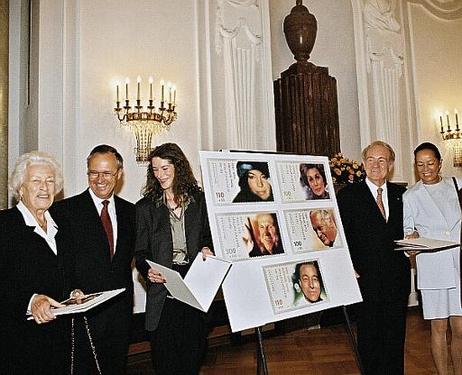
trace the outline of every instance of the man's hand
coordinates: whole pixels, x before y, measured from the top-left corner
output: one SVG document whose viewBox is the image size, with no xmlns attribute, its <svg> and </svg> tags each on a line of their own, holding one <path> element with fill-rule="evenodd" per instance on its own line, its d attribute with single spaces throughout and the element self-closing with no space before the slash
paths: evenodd
<svg viewBox="0 0 462 375">
<path fill-rule="evenodd" d="M 252 238 L 252 234 L 251 232 L 252 230 L 250 226 L 246 224 L 244 225 L 245 229 L 242 239 L 246 248 L 248 252 L 251 252 L 254 246 L 254 242 Z"/>
<path fill-rule="evenodd" d="M 51 307 L 64 307 L 64 305 L 45 295 L 37 295 L 33 297 L 31 304 L 31 312 L 33 317 L 37 324 L 46 323 L 57 318 L 51 311 Z"/>
</svg>

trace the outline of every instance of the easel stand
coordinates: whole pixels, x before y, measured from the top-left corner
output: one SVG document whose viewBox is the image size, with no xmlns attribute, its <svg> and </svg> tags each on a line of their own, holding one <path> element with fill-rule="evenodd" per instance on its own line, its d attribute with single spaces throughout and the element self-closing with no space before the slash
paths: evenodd
<svg viewBox="0 0 462 375">
<path fill-rule="evenodd" d="M 264 351 L 262 334 L 261 327 L 257 327 L 256 326 L 255 331 L 257 338 L 257 345 L 256 349 L 257 355 L 257 372 L 256 370 L 257 375 L 263 374 L 264 375 L 268 375 L 268 371 L 265 353 Z"/>
<path fill-rule="evenodd" d="M 355 337 L 353 333 L 351 324 L 347 310 L 345 305 L 343 305 L 342 308 L 346 323 L 347 323 L 346 327 L 350 339 L 350 343 L 354 351 L 357 365 L 360 371 L 360 374 L 363 375 L 365 374 L 360 358 Z"/>
</svg>

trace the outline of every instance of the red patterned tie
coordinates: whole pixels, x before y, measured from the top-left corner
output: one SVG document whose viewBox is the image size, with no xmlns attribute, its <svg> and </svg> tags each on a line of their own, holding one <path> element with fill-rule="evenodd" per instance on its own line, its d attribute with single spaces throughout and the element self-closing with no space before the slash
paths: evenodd
<svg viewBox="0 0 462 375">
<path fill-rule="evenodd" d="M 111 260 L 114 254 L 114 249 L 113 230 L 112 223 L 109 215 L 108 208 L 108 204 L 111 203 L 107 200 L 105 200 L 101 203 L 103 204 L 103 208 L 101 212 L 101 220 L 106 233 L 109 244 L 110 252 L 110 253 Z"/>
<path fill-rule="evenodd" d="M 385 220 L 386 220 L 386 214 L 382 198 L 382 193 L 383 189 L 379 187 L 377 190 L 377 204 L 380 211 Z"/>
</svg>

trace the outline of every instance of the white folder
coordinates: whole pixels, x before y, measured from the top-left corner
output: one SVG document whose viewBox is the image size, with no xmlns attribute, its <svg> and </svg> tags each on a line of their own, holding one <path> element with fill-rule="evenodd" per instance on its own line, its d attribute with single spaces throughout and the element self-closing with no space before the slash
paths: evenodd
<svg viewBox="0 0 462 375">
<path fill-rule="evenodd" d="M 165 286 L 174 298 L 204 312 L 207 312 L 219 288 L 227 274 L 232 263 L 214 256 L 208 256 L 204 261 L 200 252 L 196 257 L 184 279 L 178 272 L 166 267 L 148 260 L 147 261 L 150 266 L 160 272 L 166 280 Z"/>
</svg>

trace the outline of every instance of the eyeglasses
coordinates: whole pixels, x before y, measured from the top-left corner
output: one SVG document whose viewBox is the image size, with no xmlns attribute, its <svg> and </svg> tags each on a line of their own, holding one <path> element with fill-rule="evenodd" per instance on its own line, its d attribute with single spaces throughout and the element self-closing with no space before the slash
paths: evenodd
<svg viewBox="0 0 462 375">
<path fill-rule="evenodd" d="M 113 173 L 108 171 L 102 172 L 92 171 L 88 171 L 87 174 L 88 175 L 90 179 L 97 179 L 101 176 L 103 179 L 108 180 L 112 179 L 118 172 L 118 170 Z"/>
</svg>

